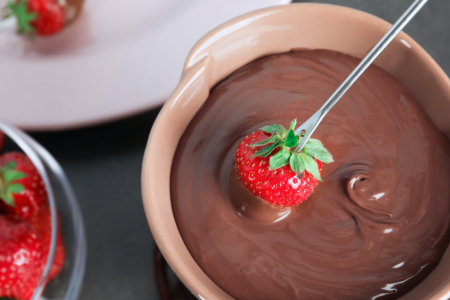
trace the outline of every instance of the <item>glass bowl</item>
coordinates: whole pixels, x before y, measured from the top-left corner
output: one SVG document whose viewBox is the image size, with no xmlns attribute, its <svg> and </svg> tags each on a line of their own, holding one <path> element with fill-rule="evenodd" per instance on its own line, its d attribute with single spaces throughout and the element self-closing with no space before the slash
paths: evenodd
<svg viewBox="0 0 450 300">
<path fill-rule="evenodd" d="M 21 150 L 30 158 L 42 177 L 47 190 L 52 219 L 52 225 L 51 240 L 47 263 L 39 283 L 31 299 L 32 300 L 74 300 L 78 298 L 82 284 L 85 269 L 86 255 L 86 240 L 83 220 L 78 202 L 71 186 L 62 168 L 49 152 L 28 135 L 19 129 L 13 126 L 0 123 L 0 129 L 7 137 L 4 148 L 8 151 Z M 45 285 L 52 262 L 56 246 L 57 228 L 57 217 L 58 211 L 66 255 L 64 265 L 58 276 Z"/>
</svg>

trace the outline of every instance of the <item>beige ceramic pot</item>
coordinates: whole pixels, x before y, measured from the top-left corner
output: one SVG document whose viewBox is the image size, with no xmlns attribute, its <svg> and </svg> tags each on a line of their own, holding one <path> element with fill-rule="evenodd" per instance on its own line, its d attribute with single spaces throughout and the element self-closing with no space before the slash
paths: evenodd
<svg viewBox="0 0 450 300">
<path fill-rule="evenodd" d="M 171 267 L 182 281 L 198 299 L 232 299 L 229 295 L 218 287 L 200 268 L 193 259 L 180 236 L 171 207 L 170 182 L 171 165 L 178 142 L 188 124 L 208 97 L 210 89 L 222 79 L 235 70 L 256 59 L 269 54 L 285 52 L 295 48 L 330 49 L 362 58 L 378 41 L 387 32 L 391 25 L 376 17 L 362 12 L 338 6 L 315 4 L 295 4 L 264 9 L 244 15 L 228 22 L 210 32 L 195 45 L 187 58 L 179 84 L 162 109 L 152 129 L 143 162 L 142 181 L 142 191 L 145 210 L 152 233 L 161 251 Z M 402 32 L 383 53 L 376 63 L 395 77 L 409 89 L 423 106 L 431 118 L 440 129 L 448 135 L 450 134 L 450 80 L 431 57 L 413 40 Z M 422 283 L 400 299 L 446 299 L 450 297 L 450 254 L 448 250 L 436 268 Z"/>
</svg>

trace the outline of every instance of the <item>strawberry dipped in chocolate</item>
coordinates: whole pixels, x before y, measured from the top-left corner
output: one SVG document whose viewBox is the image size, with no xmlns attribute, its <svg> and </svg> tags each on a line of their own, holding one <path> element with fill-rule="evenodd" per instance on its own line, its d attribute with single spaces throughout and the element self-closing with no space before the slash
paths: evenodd
<svg viewBox="0 0 450 300">
<path fill-rule="evenodd" d="M 281 125 L 275 124 L 263 127 L 258 131 L 251 134 L 244 138 L 236 150 L 235 160 L 239 181 L 254 195 L 272 204 L 280 206 L 292 206 L 303 202 L 309 197 L 318 183 L 321 179 L 322 163 L 329 163 L 333 162 L 332 156 L 319 140 L 310 138 L 304 148 L 299 153 L 296 149 L 299 142 L 304 136 L 293 133 L 297 122 L 295 119 L 288 130 Z"/>
<path fill-rule="evenodd" d="M 64 23 L 64 11 L 62 6 L 55 0 L 20 0 L 16 1 L 9 1 L 6 7 L 8 12 L 6 18 L 15 17 L 17 26 L 17 33 L 20 34 L 44 36 L 52 35 L 62 30 Z"/>
<path fill-rule="evenodd" d="M 15 24 L 17 33 L 21 35 L 32 36 L 51 36 L 63 30 L 65 26 L 74 21 L 79 14 L 81 10 L 84 0 L 16 0 L 14 1 L 10 0 L 3 9 L 4 12 L 3 19 L 0 23 L 0 29 L 1 27 L 2 23 Z M 10 21 L 15 20 L 15 22 Z"/>
</svg>

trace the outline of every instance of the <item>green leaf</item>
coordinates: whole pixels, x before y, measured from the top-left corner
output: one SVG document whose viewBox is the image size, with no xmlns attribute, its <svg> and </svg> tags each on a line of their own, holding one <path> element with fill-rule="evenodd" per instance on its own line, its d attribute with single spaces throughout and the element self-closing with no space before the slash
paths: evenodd
<svg viewBox="0 0 450 300">
<path fill-rule="evenodd" d="M 325 148 L 323 146 L 313 145 L 307 143 L 304 148 L 304 152 L 321 161 L 325 163 L 330 163 L 334 161 L 330 152 Z"/>
<path fill-rule="evenodd" d="M 282 149 L 277 153 L 270 158 L 269 170 L 272 170 L 277 169 L 289 164 L 289 159 L 291 155 L 291 153 L 286 147 L 282 147 Z"/>
<path fill-rule="evenodd" d="M 298 142 L 298 137 L 297 137 L 292 129 L 290 129 L 286 138 L 284 144 L 286 147 L 291 148 L 296 146 Z"/>
<path fill-rule="evenodd" d="M 11 193 L 16 194 L 20 193 L 24 190 L 24 186 L 21 184 L 10 184 L 12 185 L 8 185 L 6 189 L 7 193 Z"/>
<path fill-rule="evenodd" d="M 265 126 L 261 128 L 260 129 L 265 132 L 270 133 L 275 133 L 279 134 L 286 130 L 282 125 L 274 124 L 266 126 Z"/>
<path fill-rule="evenodd" d="M 294 132 L 297 123 L 297 119 L 294 119 L 291 123 L 290 130 L 293 130 Z"/>
<path fill-rule="evenodd" d="M 3 170 L 12 170 L 16 168 L 17 163 L 14 161 L 10 161 L 8 164 L 0 168 Z"/>
<path fill-rule="evenodd" d="M 311 138 L 307 141 L 307 144 L 306 145 L 310 144 L 323 146 L 322 142 L 320 140 Z"/>
<path fill-rule="evenodd" d="M 253 157 L 251 158 L 260 156 L 262 157 L 266 157 L 276 148 L 282 145 L 283 143 L 284 142 L 280 139 L 278 140 L 277 140 L 272 144 L 260 150 L 251 156 Z"/>
<path fill-rule="evenodd" d="M 18 171 L 12 170 L 8 170 L 3 173 L 6 183 L 9 183 L 13 181 L 22 179 L 27 177 L 28 176 L 24 173 Z"/>
<path fill-rule="evenodd" d="M 302 152 L 301 151 L 300 155 L 303 160 L 306 169 L 309 173 L 315 177 L 320 181 L 324 181 L 321 178 L 317 162 L 315 161 L 313 157 L 312 158 L 309 154 Z"/>
<path fill-rule="evenodd" d="M 274 142 L 278 139 L 280 139 L 280 137 L 276 135 L 274 135 L 264 140 L 251 144 L 250 146 L 253 147 L 263 146 Z"/>
<path fill-rule="evenodd" d="M 15 205 L 14 200 L 12 194 L 7 192 L 8 193 L 4 193 L 0 194 L 0 199 L 2 199 L 6 204 L 14 207 Z"/>
<path fill-rule="evenodd" d="M 303 160 L 300 155 L 301 154 L 295 153 L 293 153 L 290 158 L 290 166 L 293 171 L 296 172 L 298 178 L 301 178 L 305 170 L 305 166 Z"/>
<path fill-rule="evenodd" d="M 7 6 L 16 17 L 17 21 L 17 25 L 18 27 L 17 32 L 20 34 L 28 33 L 32 33 L 36 30 L 31 26 L 31 22 L 37 17 L 37 13 L 29 12 L 27 6 L 27 0 L 20 0 L 18 1 L 9 1 L 7 5 Z"/>
</svg>

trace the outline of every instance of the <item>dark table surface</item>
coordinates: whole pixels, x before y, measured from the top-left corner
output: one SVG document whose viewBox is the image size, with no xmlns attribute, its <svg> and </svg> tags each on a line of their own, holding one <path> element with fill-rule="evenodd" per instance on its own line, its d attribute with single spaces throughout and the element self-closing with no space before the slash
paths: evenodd
<svg viewBox="0 0 450 300">
<path fill-rule="evenodd" d="M 146 221 L 141 201 L 140 186 L 141 163 L 148 135 L 159 109 L 124 120 L 100 126 L 84 129 L 61 132 L 45 133 L 32 133 L 33 136 L 53 153 L 66 171 L 79 199 L 87 231 L 88 251 L 86 273 L 80 299 L 107 299 L 111 300 L 128 299 L 138 300 L 149 299 L 159 299 L 153 269 L 153 254 L 156 246 Z M 450 35 L 449 31 L 450 25 L 450 0 L 431 0 L 405 30 L 409 34 L 430 53 L 433 58 L 439 63 L 446 73 L 450 75 Z M 328 0 L 326 1 L 294 1 L 298 2 L 320 2 L 344 5 L 372 13 L 392 23 L 397 19 L 413 0 Z"/>
</svg>

